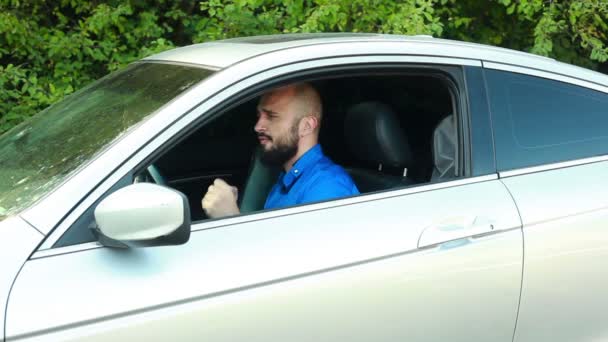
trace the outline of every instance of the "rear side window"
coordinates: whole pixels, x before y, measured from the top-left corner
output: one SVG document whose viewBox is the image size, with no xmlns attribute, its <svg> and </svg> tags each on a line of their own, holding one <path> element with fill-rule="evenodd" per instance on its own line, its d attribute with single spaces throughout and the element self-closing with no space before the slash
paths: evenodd
<svg viewBox="0 0 608 342">
<path fill-rule="evenodd" d="M 593 90 L 561 82 L 525 75 L 493 70 L 486 70 L 486 75 L 495 136 L 497 164 L 499 170 L 506 170 L 608 154 L 608 94 Z"/>
</svg>

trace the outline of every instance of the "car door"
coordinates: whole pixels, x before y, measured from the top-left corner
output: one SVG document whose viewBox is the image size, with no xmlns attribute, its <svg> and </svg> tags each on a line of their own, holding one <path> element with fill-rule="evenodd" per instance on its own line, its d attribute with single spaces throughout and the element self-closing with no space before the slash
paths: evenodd
<svg viewBox="0 0 608 342">
<path fill-rule="evenodd" d="M 513 195 L 522 216 L 525 245 L 525 255 L 522 294 L 515 341 L 600 341 L 608 339 L 607 316 L 608 295 L 605 290 L 608 283 L 608 273 L 605 268 L 608 257 L 608 182 L 605 175 L 608 171 L 608 142 L 606 109 L 608 105 L 608 87 L 550 73 L 492 63 L 485 65 L 496 136 L 497 163 L 502 181 Z"/>
<path fill-rule="evenodd" d="M 190 241 L 182 246 L 133 249 L 112 249 L 89 243 L 45 250 L 34 254 L 23 267 L 13 287 L 7 308 L 6 335 L 8 340 L 50 339 L 93 340 L 140 338 L 159 340 L 174 339 L 247 340 L 382 340 L 463 341 L 478 340 L 511 341 L 519 302 L 522 266 L 522 239 L 519 215 L 510 194 L 494 172 L 476 168 L 486 162 L 479 160 L 469 176 L 455 180 L 228 218 L 193 223 Z M 470 100 L 462 88 L 462 112 L 459 121 L 463 129 L 472 131 L 473 145 L 480 144 L 477 154 L 487 146 L 489 134 L 475 131 L 489 130 L 488 110 L 479 103 L 483 96 L 478 66 L 468 71 Z M 105 183 L 107 189 L 153 153 L 153 148 L 181 131 L 169 129 L 117 170 Z M 368 57 L 318 62 L 281 68 L 258 75 L 259 82 L 300 69 L 344 63 L 370 63 L 374 60 Z M 407 64 L 407 59 L 388 55 L 385 60 Z M 201 108 L 182 120 L 192 120 L 207 109 Z M 456 63 L 452 60 L 434 58 L 433 63 Z M 239 92 L 238 84 L 225 92 Z M 102 196 L 97 189 L 90 196 Z"/>
</svg>

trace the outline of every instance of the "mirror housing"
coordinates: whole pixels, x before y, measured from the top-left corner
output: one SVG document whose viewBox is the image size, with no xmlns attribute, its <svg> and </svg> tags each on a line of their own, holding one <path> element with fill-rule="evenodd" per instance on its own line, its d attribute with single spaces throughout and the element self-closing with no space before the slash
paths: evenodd
<svg viewBox="0 0 608 342">
<path fill-rule="evenodd" d="M 150 183 L 136 183 L 125 187 L 114 192 L 101 201 L 94 210 L 96 224 L 92 229 L 99 242 L 104 246 L 125 248 L 130 247 L 139 247 L 177 245 L 186 243 L 189 239 L 191 222 L 188 200 L 185 195 L 178 191 L 162 186 Z"/>
</svg>

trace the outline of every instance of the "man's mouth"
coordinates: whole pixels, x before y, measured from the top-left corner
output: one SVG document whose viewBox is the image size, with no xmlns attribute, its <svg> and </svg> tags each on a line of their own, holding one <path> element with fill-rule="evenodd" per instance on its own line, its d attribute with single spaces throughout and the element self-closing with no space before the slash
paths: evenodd
<svg viewBox="0 0 608 342">
<path fill-rule="evenodd" d="M 263 145 L 271 141 L 272 140 L 269 136 L 265 135 L 258 135 L 258 139 L 260 143 L 261 144 Z"/>
</svg>

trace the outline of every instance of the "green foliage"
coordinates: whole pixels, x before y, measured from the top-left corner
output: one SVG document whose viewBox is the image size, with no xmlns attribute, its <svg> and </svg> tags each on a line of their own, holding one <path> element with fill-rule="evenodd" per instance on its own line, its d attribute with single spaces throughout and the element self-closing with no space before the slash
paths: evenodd
<svg viewBox="0 0 608 342">
<path fill-rule="evenodd" d="M 383 0 L 287 0 L 283 1 L 271 0 L 210 0 L 201 2 L 201 8 L 208 16 L 204 21 L 203 30 L 195 37 L 195 41 L 203 41 L 258 34 L 306 32 L 370 32 L 404 34 L 433 34 L 439 36 L 442 32 L 442 25 L 434 13 L 437 0 L 415 0 L 405 1 Z"/>
<path fill-rule="evenodd" d="M 445 23 L 445 37 L 506 47 L 552 57 L 562 61 L 594 69 L 601 63 L 608 61 L 608 51 L 606 46 L 608 30 L 608 1 L 568 0 L 490 0 L 486 1 L 466 0 L 447 0 L 447 5 L 437 11 L 442 18 L 441 22 Z"/>
<path fill-rule="evenodd" d="M 564 0 L 262 0 L 100 0 L 87 2 L 75 0 L 0 0 L 0 133 L 86 84 L 139 58 L 177 46 L 239 36 L 299 32 L 372 32 L 402 34 L 423 34 L 506 47 L 547 56 L 593 69 L 608 61 L 607 35 L 608 31 L 608 1 Z"/>
<path fill-rule="evenodd" d="M 64 0 L 53 2 L 42 0 L 0 0 L 0 84 L 2 88 L 0 95 L 0 133 L 65 96 L 82 87 L 91 81 L 147 55 L 175 47 L 170 37 L 175 26 L 172 18 L 165 18 L 167 5 L 156 6 L 142 2 L 122 3 L 115 1 L 101 3 Z M 174 12 L 182 9 L 176 5 L 171 5 Z"/>
</svg>

